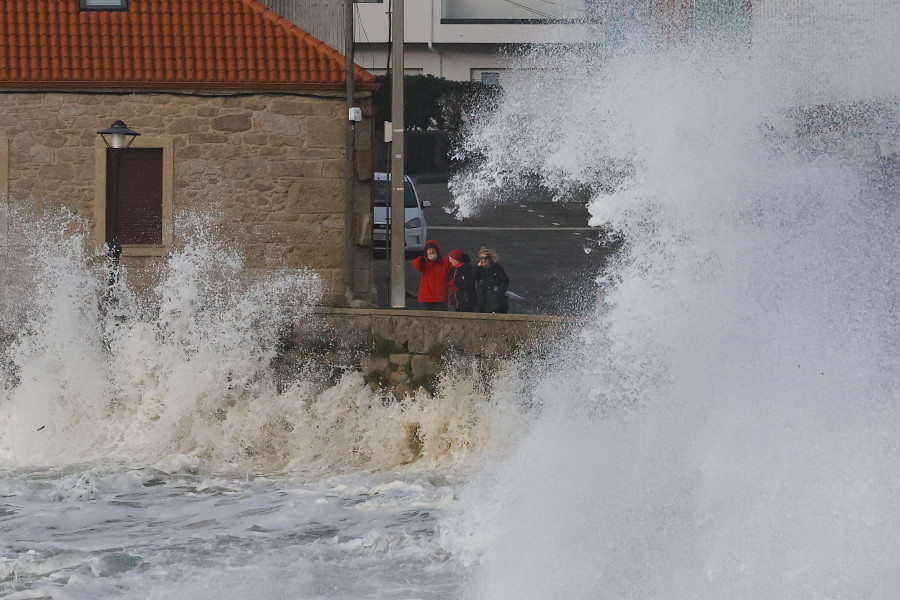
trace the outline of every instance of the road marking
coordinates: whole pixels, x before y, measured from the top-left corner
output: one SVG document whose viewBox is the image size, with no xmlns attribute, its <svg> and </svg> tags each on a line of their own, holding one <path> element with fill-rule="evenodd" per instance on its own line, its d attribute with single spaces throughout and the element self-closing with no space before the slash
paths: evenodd
<svg viewBox="0 0 900 600">
<path fill-rule="evenodd" d="M 428 230 L 455 230 L 466 231 L 473 230 L 510 231 L 599 231 L 599 228 L 589 227 L 564 227 L 560 226 L 554 227 L 504 227 L 482 226 L 439 226 L 429 225 Z"/>
</svg>

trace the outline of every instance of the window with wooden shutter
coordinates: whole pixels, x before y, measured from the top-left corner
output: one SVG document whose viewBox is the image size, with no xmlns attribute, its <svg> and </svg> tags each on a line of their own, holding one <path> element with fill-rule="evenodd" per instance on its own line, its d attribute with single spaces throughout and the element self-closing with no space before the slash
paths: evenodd
<svg viewBox="0 0 900 600">
<path fill-rule="evenodd" d="M 121 245 L 159 245 L 163 243 L 163 148 L 129 148 L 123 150 L 107 149 L 106 224 L 106 241 L 117 237 Z"/>
</svg>

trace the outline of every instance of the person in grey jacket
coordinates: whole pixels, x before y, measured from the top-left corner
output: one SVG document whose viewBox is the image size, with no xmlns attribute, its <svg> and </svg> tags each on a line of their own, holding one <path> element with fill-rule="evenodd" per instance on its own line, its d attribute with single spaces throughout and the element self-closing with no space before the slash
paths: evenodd
<svg viewBox="0 0 900 600">
<path fill-rule="evenodd" d="M 509 279 L 504 269 L 499 263 L 499 255 L 493 250 L 482 246 L 479 252 L 479 258 L 476 270 L 476 287 L 478 298 L 478 312 L 493 313 L 507 313 L 509 309 L 508 299 L 506 293 L 509 287 Z"/>
</svg>

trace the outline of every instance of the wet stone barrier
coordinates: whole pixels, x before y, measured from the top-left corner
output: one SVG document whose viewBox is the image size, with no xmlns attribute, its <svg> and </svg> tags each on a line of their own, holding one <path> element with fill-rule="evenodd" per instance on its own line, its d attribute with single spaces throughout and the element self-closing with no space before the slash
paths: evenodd
<svg viewBox="0 0 900 600">
<path fill-rule="evenodd" d="M 442 312 L 414 310 L 360 309 L 317 307 L 311 319 L 297 324 L 283 342 L 282 368 L 291 369 L 300 364 L 315 363 L 320 371 L 330 371 L 333 378 L 350 369 L 361 370 L 372 389 L 380 388 L 398 398 L 423 390 L 433 395 L 438 376 L 448 368 L 458 368 L 462 364 L 477 371 L 481 377 L 488 377 L 504 361 L 530 356 L 540 356 L 549 350 L 551 341 L 555 343 L 573 330 L 574 320 L 566 317 L 525 314 L 493 314 Z"/>
</svg>

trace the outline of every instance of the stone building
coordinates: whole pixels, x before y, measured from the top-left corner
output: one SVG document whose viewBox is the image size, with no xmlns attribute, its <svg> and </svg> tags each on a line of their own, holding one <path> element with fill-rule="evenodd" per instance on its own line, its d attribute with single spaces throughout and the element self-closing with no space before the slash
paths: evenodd
<svg viewBox="0 0 900 600">
<path fill-rule="evenodd" d="M 221 229 L 242 249 L 248 268 L 311 267 L 322 275 L 327 288 L 324 304 L 337 305 L 373 300 L 370 218 L 372 129 L 370 99 L 375 77 L 355 67 L 356 105 L 362 107 L 363 121 L 350 123 L 345 92 L 345 57 L 254 0 L 0 0 L 0 227 L 4 262 L 16 260 L 7 233 L 17 229 L 15 205 L 27 203 L 65 207 L 91 221 L 92 241 L 99 253 L 114 234 L 123 247 L 122 264 L 138 272 L 179 243 L 178 216 L 200 209 L 217 213 Z M 126 150 L 110 150 L 98 132 L 119 119 L 140 134 Z"/>
</svg>

